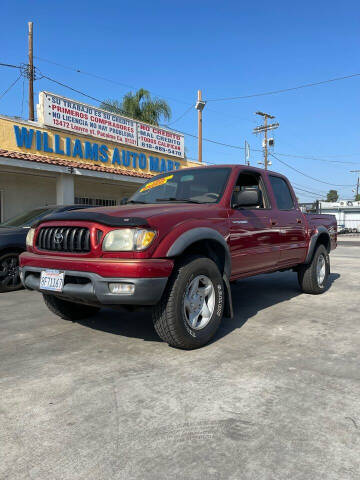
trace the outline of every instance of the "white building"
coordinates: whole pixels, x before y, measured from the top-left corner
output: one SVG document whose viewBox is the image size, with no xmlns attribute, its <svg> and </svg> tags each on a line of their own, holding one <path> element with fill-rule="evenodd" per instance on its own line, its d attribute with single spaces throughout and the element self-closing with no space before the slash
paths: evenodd
<svg viewBox="0 0 360 480">
<path fill-rule="evenodd" d="M 346 200 L 341 200 L 337 202 L 319 202 L 320 213 L 326 214 L 330 214 L 335 215 L 338 225 L 339 231 L 341 227 L 354 231 L 360 232 L 360 201 Z"/>
</svg>

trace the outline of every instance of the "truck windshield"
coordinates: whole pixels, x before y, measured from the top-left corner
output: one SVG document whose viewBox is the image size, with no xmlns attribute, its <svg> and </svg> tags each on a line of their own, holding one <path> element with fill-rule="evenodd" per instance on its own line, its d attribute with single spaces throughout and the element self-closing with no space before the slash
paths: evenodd
<svg viewBox="0 0 360 480">
<path fill-rule="evenodd" d="M 37 208 L 39 209 L 32 210 L 20 215 L 13 217 L 6 221 L 2 223 L 0 223 L 0 227 L 28 227 L 38 219 L 51 212 L 52 210 L 48 208 Z"/>
<path fill-rule="evenodd" d="M 143 185 L 140 188 L 128 201 L 128 203 L 143 203 L 147 204 L 151 203 L 172 202 L 199 203 L 216 203 L 220 200 L 226 185 L 230 172 L 230 168 L 199 168 L 195 169 L 185 169 L 160 175 L 153 178 Z"/>
</svg>

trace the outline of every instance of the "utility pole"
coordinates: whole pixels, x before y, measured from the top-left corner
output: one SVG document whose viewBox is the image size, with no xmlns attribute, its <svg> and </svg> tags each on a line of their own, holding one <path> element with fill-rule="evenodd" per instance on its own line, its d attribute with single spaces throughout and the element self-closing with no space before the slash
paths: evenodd
<svg viewBox="0 0 360 480">
<path fill-rule="evenodd" d="M 360 186 L 360 176 L 358 175 L 356 187 L 356 196 L 355 198 L 357 199 L 359 194 Z M 354 173 L 358 173 L 359 175 L 360 171 L 360 170 L 353 170 L 349 172 Z"/>
<path fill-rule="evenodd" d="M 28 22 L 28 53 L 29 61 L 28 68 L 29 90 L 29 120 L 33 121 L 35 120 L 34 115 L 34 98 L 33 85 L 34 77 L 33 54 L 33 22 Z"/>
<path fill-rule="evenodd" d="M 245 165 L 250 166 L 250 147 L 249 143 L 245 140 L 244 155 Z"/>
<path fill-rule="evenodd" d="M 195 107 L 198 111 L 198 161 L 202 163 L 202 112 L 206 104 L 206 102 L 202 100 L 202 94 L 201 90 L 198 90 L 198 96 L 197 101 Z"/>
<path fill-rule="evenodd" d="M 276 117 L 269 114 L 262 112 L 259 111 L 255 114 L 261 116 L 264 118 L 264 125 L 255 128 L 253 131 L 254 134 L 264 133 L 264 139 L 263 143 L 264 153 L 264 166 L 265 170 L 267 170 L 269 162 L 268 161 L 268 138 L 267 133 L 269 130 L 273 130 L 279 127 L 279 123 L 276 123 L 268 124 L 268 119 L 273 119 Z"/>
</svg>

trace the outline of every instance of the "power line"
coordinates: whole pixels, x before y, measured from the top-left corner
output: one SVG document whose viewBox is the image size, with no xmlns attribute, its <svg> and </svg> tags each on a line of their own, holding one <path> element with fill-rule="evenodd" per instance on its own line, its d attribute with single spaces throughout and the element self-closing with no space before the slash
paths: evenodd
<svg viewBox="0 0 360 480">
<path fill-rule="evenodd" d="M 293 187 L 295 192 L 300 195 L 314 198 L 315 196 L 318 200 L 320 198 L 322 199 L 326 197 L 322 195 L 320 196 L 314 193 L 309 192 L 299 189 L 295 187 Z"/>
<path fill-rule="evenodd" d="M 138 87 L 111 79 L 88 72 L 79 69 L 75 67 L 72 67 L 55 62 L 51 60 L 36 56 L 33 57 L 44 62 L 58 66 L 65 69 L 69 70 L 101 80 L 117 85 L 123 86 L 127 88 L 138 89 Z M 151 92 L 162 97 L 182 104 L 189 105 L 189 109 L 180 117 L 176 120 L 170 123 L 172 124 L 178 121 L 190 111 L 194 106 L 194 104 L 186 101 L 171 97 L 165 96 Z M 225 115 L 239 120 L 251 122 L 251 120 L 240 117 L 228 113 Z M 207 108 L 207 111 L 220 115 L 224 115 L 223 112 L 219 112 L 211 108 Z"/>
<path fill-rule="evenodd" d="M 187 115 L 195 106 L 196 105 L 191 105 L 184 113 L 175 120 L 167 124 L 170 125 L 171 125 L 177 122 Z"/>
<path fill-rule="evenodd" d="M 53 64 L 72 71 L 95 78 L 112 83 L 118 85 L 128 88 L 135 89 L 139 89 L 136 86 L 124 83 L 104 77 L 88 72 L 81 70 L 80 69 L 68 66 L 46 59 L 36 56 L 33 57 L 39 60 L 52 64 Z M 162 95 L 155 93 L 157 92 L 151 92 L 153 93 L 160 96 L 186 105 L 190 105 L 189 102 L 186 102 L 182 100 L 176 99 L 172 97 L 163 97 Z"/>
<path fill-rule="evenodd" d="M 58 81 L 46 75 L 41 74 L 41 78 L 44 78 L 52 82 L 71 90 L 95 101 L 102 104 L 109 105 L 107 103 L 82 91 L 81 91 L 61 82 Z M 210 143 L 235 149 L 240 150 L 244 150 L 244 147 L 225 143 L 206 138 L 203 138 L 203 140 Z M 291 156 L 295 158 L 299 158 L 326 161 L 325 159 L 321 159 L 317 157 L 306 157 L 292 154 L 278 153 L 278 155 L 287 156 Z M 298 172 L 306 176 L 311 177 L 299 171 L 285 162 L 279 159 L 272 154 L 271 155 L 279 161 Z M 198 136 L 187 132 L 179 131 L 178 132 L 196 139 L 198 138 Z M 263 152 L 259 149 L 252 149 L 252 151 L 257 152 Z M 182 116 L 183 116 L 190 111 L 190 108 L 185 111 Z M 336 185 L 331 183 L 320 181 L 323 183 L 331 185 Z M 164 124 L 161 126 L 168 127 L 169 124 Z M 333 161 L 330 162 L 342 163 L 344 162 Z M 350 186 L 348 185 L 338 185 L 341 186 Z M 177 121 L 182 117 L 180 117 L 175 121 Z M 193 106 L 191 104 L 191 109 Z"/>
<path fill-rule="evenodd" d="M 203 138 L 203 140 L 211 143 L 219 145 L 224 146 L 235 149 L 244 150 L 244 147 L 228 144 L 205 138 Z M 178 130 L 177 131 L 177 132 L 191 137 L 197 139 L 198 137 L 199 136 L 190 133 Z M 252 151 L 261 151 L 263 150 L 252 149 Z M 164 124 L 161 126 L 168 127 L 168 124 Z"/>
<path fill-rule="evenodd" d="M 313 195 L 322 197 L 326 197 L 325 196 L 324 194 L 317 193 L 319 192 L 314 192 L 304 189 L 300 188 L 295 186 L 293 182 L 292 183 L 294 190 L 296 190 L 307 193 Z"/>
<path fill-rule="evenodd" d="M 84 96 L 93 100 L 99 103 L 100 103 L 103 101 L 86 93 L 72 87 L 68 85 L 58 81 L 44 74 L 41 74 L 41 78 L 39 79 L 43 79 L 44 78 L 54 83 L 69 89 Z"/>
<path fill-rule="evenodd" d="M 226 101 L 233 100 L 237 100 L 269 95 L 287 92 L 320 85 L 333 82 L 360 76 L 360 73 L 355 73 L 350 75 L 329 79 L 322 81 L 318 82 L 314 82 L 293 87 L 264 92 L 260 93 L 253 94 L 240 96 L 229 97 L 225 97 L 212 99 L 207 99 L 207 102 Z"/>
<path fill-rule="evenodd" d="M 306 189 L 309 187 L 307 186 L 306 186 L 299 184 L 296 182 L 292 181 L 292 185 L 294 185 L 300 188 Z M 310 193 L 314 193 L 318 195 L 326 195 L 326 193 L 324 192 L 312 192 Z"/>
<path fill-rule="evenodd" d="M 305 155 L 301 155 L 284 153 L 278 153 L 277 151 L 277 155 L 289 157 L 302 159 L 309 160 L 313 160 L 338 164 L 351 164 L 358 165 L 360 161 L 356 162 L 346 161 L 335 160 L 331 160 L 314 156 Z"/>
<path fill-rule="evenodd" d="M 44 78 L 52 82 L 61 86 L 69 89 L 73 91 L 104 105 L 109 106 L 113 106 L 102 100 L 92 96 L 86 93 L 72 87 L 68 85 L 58 81 L 52 78 L 47 76 L 48 75 L 41 74 L 41 78 L 40 79 Z M 117 109 L 122 113 L 126 115 L 127 114 L 123 110 Z"/>
<path fill-rule="evenodd" d="M 360 156 L 360 151 L 359 153 L 345 154 L 331 154 L 326 156 L 331 157 L 335 157 L 333 158 L 342 157 L 349 157 Z"/>
<path fill-rule="evenodd" d="M 315 181 L 325 184 L 333 186 L 350 187 L 354 186 L 352 185 L 336 184 L 327 182 L 316 178 L 311 176 L 304 173 L 292 166 L 288 164 L 274 155 L 275 154 L 270 153 L 270 155 L 281 163 L 285 165 L 289 168 L 304 176 L 309 178 Z"/>
<path fill-rule="evenodd" d="M 104 101 L 77 89 L 57 80 L 54 79 L 44 74 L 39 71 L 41 75 L 40 80 L 44 78 L 52 82 L 68 89 L 88 98 L 104 105 L 112 106 Z M 178 118 L 174 121 L 167 124 L 163 124 L 160 126 L 166 127 L 178 121 L 183 117 L 193 108 L 194 108 L 194 104 L 191 104 L 189 108 Z M 244 148 L 242 147 L 238 147 L 225 144 L 208 139 L 204 139 L 206 141 L 221 145 L 228 146 L 234 148 Z M 198 138 L 197 136 L 189 133 L 185 134 L 194 138 Z M 125 116 L 127 113 L 121 110 L 120 110 Z M 178 133 L 183 133 L 182 131 Z"/>
<path fill-rule="evenodd" d="M 20 114 L 21 118 L 23 115 L 24 99 L 25 81 L 24 77 L 23 79 L 22 88 L 22 93 L 21 110 L 21 116 Z"/>
<path fill-rule="evenodd" d="M 16 65 L 3 63 L 0 63 L 0 66 L 4 66 L 12 68 L 18 68 L 18 69 L 22 67 Z"/>
<path fill-rule="evenodd" d="M 88 98 L 93 100 L 106 106 L 111 106 L 109 107 L 113 106 L 107 102 L 92 96 L 84 92 L 74 88 L 70 86 L 41 73 L 41 77 L 40 79 L 44 78 L 50 81 L 63 87 L 67 88 Z M 182 116 L 177 119 L 173 122 L 170 122 L 170 124 L 174 123 L 187 114 L 189 110 L 195 106 L 191 105 Z M 124 111 L 119 109 L 118 109 L 118 111 L 127 116 L 129 115 Z"/>
<path fill-rule="evenodd" d="M 315 156 L 311 156 L 299 155 L 287 153 L 278 153 L 277 151 L 277 155 L 284 156 L 292 157 L 301 159 L 310 160 L 328 161 L 332 163 L 340 163 L 340 164 L 344 163 L 359 164 L 360 162 L 344 162 L 332 160 L 328 160 L 323 158 L 320 158 Z M 235 149 L 244 150 L 245 147 L 220 142 L 206 138 L 203 138 L 203 140 L 212 143 L 219 145 L 224 146 Z M 197 135 L 192 134 L 179 130 L 176 132 L 198 139 Z M 257 149 L 251 148 L 251 152 L 264 152 L 260 149 Z M 168 127 L 168 124 L 165 124 L 164 127 Z"/>
<path fill-rule="evenodd" d="M 21 75 L 19 75 L 14 82 L 10 84 L 10 85 L 0 96 L 0 101 L 6 94 L 7 93 L 8 93 L 14 85 L 18 82 L 21 77 Z"/>
</svg>

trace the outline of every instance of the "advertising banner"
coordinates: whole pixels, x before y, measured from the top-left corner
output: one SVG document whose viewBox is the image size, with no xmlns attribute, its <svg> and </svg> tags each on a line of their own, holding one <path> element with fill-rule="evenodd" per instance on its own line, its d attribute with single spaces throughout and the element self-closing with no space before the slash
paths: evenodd
<svg viewBox="0 0 360 480">
<path fill-rule="evenodd" d="M 82 134 L 125 145 L 132 146 L 175 157 L 184 158 L 184 136 L 176 132 L 144 123 L 79 102 L 48 92 L 39 92 L 38 121 L 48 126 L 69 131 L 75 134 Z"/>
</svg>

